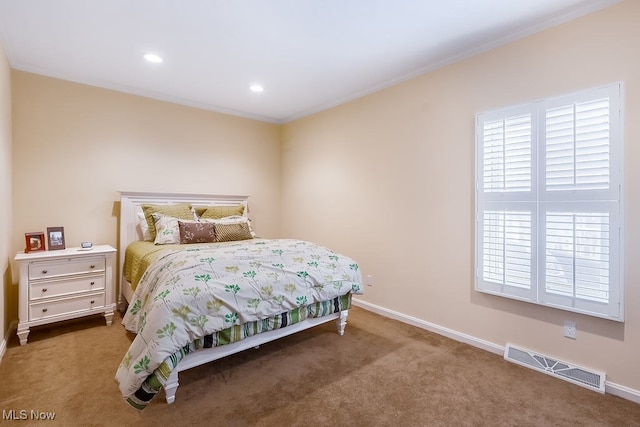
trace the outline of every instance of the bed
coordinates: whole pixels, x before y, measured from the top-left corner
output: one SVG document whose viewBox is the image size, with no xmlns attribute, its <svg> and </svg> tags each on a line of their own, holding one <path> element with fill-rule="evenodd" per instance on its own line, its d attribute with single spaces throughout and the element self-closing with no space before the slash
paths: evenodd
<svg viewBox="0 0 640 427">
<path fill-rule="evenodd" d="M 335 320 L 340 336 L 344 333 L 352 294 L 362 293 L 362 279 L 357 263 L 351 259 L 312 242 L 290 239 L 267 239 L 256 236 L 249 221 L 247 196 L 121 192 L 119 250 L 120 288 L 118 306 L 124 311 L 123 326 L 136 335 L 115 374 L 124 400 L 136 409 L 143 409 L 162 388 L 168 403 L 174 403 L 180 372 L 306 329 Z"/>
</svg>

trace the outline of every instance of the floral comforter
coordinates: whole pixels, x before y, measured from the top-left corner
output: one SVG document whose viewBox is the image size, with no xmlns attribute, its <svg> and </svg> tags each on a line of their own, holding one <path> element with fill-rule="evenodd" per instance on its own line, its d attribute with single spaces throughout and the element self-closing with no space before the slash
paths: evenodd
<svg viewBox="0 0 640 427">
<path fill-rule="evenodd" d="M 123 397 L 130 402 L 132 396 L 165 360 L 199 339 L 230 327 L 273 317 L 279 314 L 348 294 L 362 292 L 362 281 L 358 266 L 353 260 L 314 243 L 299 240 L 281 239 L 275 240 L 254 239 L 245 241 L 222 243 L 170 251 L 154 262 L 142 276 L 122 322 L 126 329 L 137 334 L 115 374 Z"/>
</svg>

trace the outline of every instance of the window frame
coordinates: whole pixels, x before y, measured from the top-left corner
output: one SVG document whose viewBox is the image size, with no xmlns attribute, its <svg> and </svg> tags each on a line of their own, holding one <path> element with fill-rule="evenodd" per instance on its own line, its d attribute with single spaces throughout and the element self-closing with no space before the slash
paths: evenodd
<svg viewBox="0 0 640 427">
<path fill-rule="evenodd" d="M 559 96 L 476 114 L 475 156 L 475 240 L 474 287 L 476 291 L 622 322 L 624 321 L 624 249 L 623 232 L 624 228 L 623 135 L 623 82 L 617 82 L 603 86 L 579 91 Z M 546 165 L 547 111 L 562 106 L 597 100 L 608 98 L 608 176 L 608 188 L 584 190 L 577 189 L 547 190 L 546 185 Z M 583 213 L 588 216 L 592 212 L 601 212 L 608 221 L 604 228 L 608 237 L 607 278 L 608 304 L 587 299 L 585 291 L 579 296 L 575 294 L 577 288 L 575 278 L 578 273 L 576 261 L 580 253 L 574 241 L 573 252 L 572 282 L 573 298 L 550 292 L 545 281 L 548 267 L 546 243 L 546 213 L 557 211 Z M 485 123 L 514 118 L 522 114 L 531 114 L 530 179 L 530 190 L 506 191 L 484 190 Z M 483 250 L 490 247 L 485 235 L 485 213 L 489 211 L 530 212 L 530 283 L 528 288 L 521 288 L 512 285 L 484 280 L 485 263 L 492 251 L 499 252 L 494 246 L 485 258 Z M 506 275 L 508 257 L 514 253 L 503 251 L 502 265 L 495 270 Z M 507 157 L 506 142 L 503 146 L 503 161 Z M 505 246 L 508 239 L 505 231 L 501 237 Z M 573 140 L 576 148 L 577 144 L 575 135 Z M 574 125 L 577 118 L 574 113 Z"/>
</svg>

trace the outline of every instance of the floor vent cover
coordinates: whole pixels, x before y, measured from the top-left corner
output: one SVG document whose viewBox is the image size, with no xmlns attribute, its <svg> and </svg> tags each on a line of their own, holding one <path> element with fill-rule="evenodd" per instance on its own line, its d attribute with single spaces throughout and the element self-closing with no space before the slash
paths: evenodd
<svg viewBox="0 0 640 427">
<path fill-rule="evenodd" d="M 601 393 L 605 393 L 605 373 L 592 370 L 561 361 L 527 350 L 515 347 L 508 343 L 505 348 L 504 358 L 511 362 L 543 372 L 547 374 L 570 382 Z"/>
</svg>

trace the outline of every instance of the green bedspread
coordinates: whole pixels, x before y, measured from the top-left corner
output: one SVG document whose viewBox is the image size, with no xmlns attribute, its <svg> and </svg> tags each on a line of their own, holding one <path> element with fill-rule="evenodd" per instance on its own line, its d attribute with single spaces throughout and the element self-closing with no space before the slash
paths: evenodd
<svg viewBox="0 0 640 427">
<path fill-rule="evenodd" d="M 333 313 L 334 306 L 348 308 L 351 293 L 362 293 L 362 280 L 358 266 L 353 260 L 314 243 L 285 239 L 277 240 L 253 239 L 246 241 L 206 245 L 187 245 L 186 249 L 165 250 L 142 276 L 122 322 L 126 328 L 137 334 L 119 367 L 115 376 L 123 396 L 132 406 L 142 409 L 147 402 L 136 397 L 136 392 L 144 394 L 163 385 L 170 371 L 184 355 L 205 337 L 214 333 L 214 340 L 219 341 L 220 331 L 230 331 L 235 334 L 232 340 L 225 339 L 213 345 L 225 344 L 278 326 L 269 326 L 265 319 L 277 319 L 281 314 L 294 315 L 288 322 L 305 317 Z M 348 299 L 339 299 L 348 295 Z"/>
</svg>

